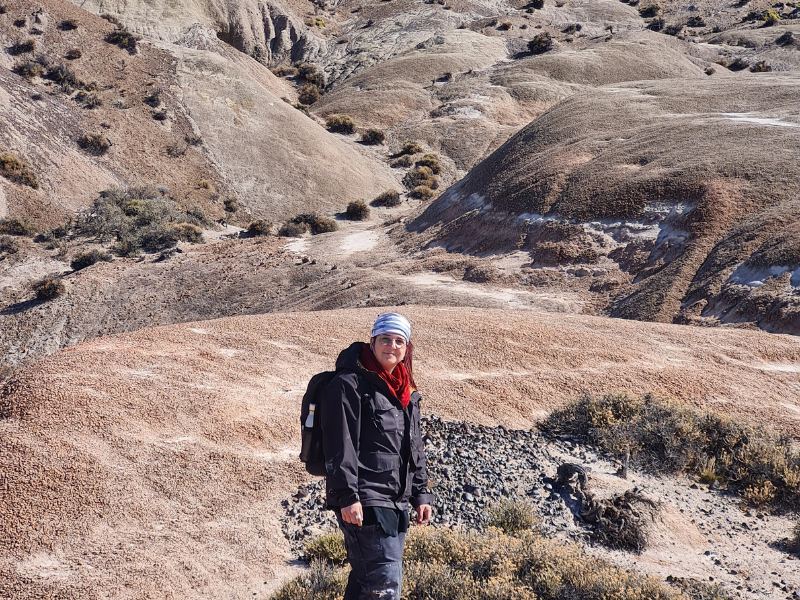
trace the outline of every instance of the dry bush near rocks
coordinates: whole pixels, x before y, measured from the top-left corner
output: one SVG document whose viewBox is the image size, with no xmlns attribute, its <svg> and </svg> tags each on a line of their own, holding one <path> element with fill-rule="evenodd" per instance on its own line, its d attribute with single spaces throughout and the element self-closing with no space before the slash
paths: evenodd
<svg viewBox="0 0 800 600">
<path fill-rule="evenodd" d="M 78 48 L 72 48 L 65 53 L 64 57 L 68 60 L 76 60 L 82 57 L 83 55 L 82 51 Z"/>
<path fill-rule="evenodd" d="M 132 33 L 122 26 L 119 26 L 105 36 L 105 41 L 127 51 L 129 54 L 134 55 L 137 51 L 137 43 L 141 40 L 140 36 L 136 35 Z"/>
<path fill-rule="evenodd" d="M 271 234 L 272 223 L 266 220 L 256 220 L 248 224 L 247 230 L 247 235 L 254 237 L 263 236 L 267 236 Z"/>
<path fill-rule="evenodd" d="M 437 189 L 439 186 L 438 178 L 434 175 L 433 171 L 430 167 L 424 166 L 417 166 L 407 173 L 403 179 L 403 183 L 410 189 L 413 189 L 419 186 L 425 186 L 433 190 Z"/>
<path fill-rule="evenodd" d="M 308 230 L 315 234 L 327 233 L 339 230 L 338 229 L 338 225 L 334 219 L 322 216 L 315 213 L 309 213 L 307 214 L 300 214 L 291 219 L 291 223 L 298 225 L 306 225 Z"/>
<path fill-rule="evenodd" d="M 15 56 L 34 52 L 35 48 L 35 40 L 31 39 L 26 40 L 12 44 L 7 50 L 8 54 Z"/>
<path fill-rule="evenodd" d="M 371 128 L 362 133 L 360 141 L 362 144 L 369 145 L 379 145 L 384 143 L 385 139 L 385 135 L 383 131 L 373 128 Z"/>
<path fill-rule="evenodd" d="M 498 529 L 489 529 L 483 533 L 414 527 L 408 532 L 403 559 L 403 599 L 410 600 L 581 600 L 588 598 L 612 598 L 616 600 L 678 600 L 686 596 L 662 584 L 658 579 L 616 567 L 604 560 L 587 555 L 578 545 L 545 538 L 529 532 L 516 536 L 507 535 Z M 347 572 L 329 565 L 324 577 L 320 578 L 321 566 L 316 562 L 310 571 L 287 583 L 273 596 L 271 600 L 288 600 L 292 598 L 337 598 Z"/>
<path fill-rule="evenodd" d="M 309 562 L 319 560 L 336 565 L 341 565 L 345 563 L 347 559 L 344 537 L 340 529 L 336 529 L 313 539 L 306 543 L 304 547 L 304 558 Z"/>
<path fill-rule="evenodd" d="M 106 154 L 110 148 L 111 144 L 103 133 L 99 133 L 97 134 L 85 134 L 78 139 L 78 145 L 89 154 L 96 156 L 101 156 Z"/>
<path fill-rule="evenodd" d="M 402 155 L 396 159 L 391 162 L 390 165 L 393 168 L 406 168 L 411 167 L 414 163 L 412 155 Z"/>
<path fill-rule="evenodd" d="M 77 271 L 91 266 L 101 261 L 108 262 L 112 261 L 113 257 L 109 253 L 100 251 L 96 249 L 92 249 L 78 254 L 71 260 L 70 265 L 73 270 Z"/>
<path fill-rule="evenodd" d="M 411 155 L 422 153 L 423 149 L 420 144 L 414 141 L 406 141 L 403 146 L 396 156 Z"/>
<path fill-rule="evenodd" d="M 330 131 L 334 133 L 351 134 L 355 132 L 355 121 L 348 115 L 331 115 L 326 118 L 326 128 Z"/>
<path fill-rule="evenodd" d="M 39 182 L 37 176 L 26 162 L 14 154 L 7 152 L 0 152 L 0 175 L 13 182 L 28 186 L 34 189 L 39 189 Z"/>
<path fill-rule="evenodd" d="M 301 87 L 298 93 L 298 99 L 300 103 L 306 107 L 316 102 L 320 97 L 320 93 L 319 89 L 315 84 L 308 83 Z"/>
<path fill-rule="evenodd" d="M 591 493 L 586 493 L 583 497 L 580 515 L 584 521 L 594 526 L 592 539 L 610 548 L 642 553 L 648 545 L 648 527 L 654 521 L 659 508 L 658 504 L 634 489 L 614 496 L 608 499 L 598 499 Z"/>
<path fill-rule="evenodd" d="M 278 235 L 282 237 L 301 237 L 304 233 L 308 232 L 310 228 L 307 223 L 295 223 L 290 221 L 283 224 L 278 231 Z"/>
<path fill-rule="evenodd" d="M 370 215 L 370 210 L 366 203 L 362 200 L 351 201 L 348 205 L 345 212 L 348 219 L 361 221 L 362 220 L 367 220 Z"/>
<path fill-rule="evenodd" d="M 391 208 L 399 206 L 401 203 L 400 193 L 395 190 L 387 190 L 376 197 L 371 203 L 372 206 L 379 207 L 383 206 Z"/>
<path fill-rule="evenodd" d="M 416 165 L 426 167 L 430 169 L 432 173 L 437 175 L 441 173 L 441 167 L 438 155 L 431 153 L 423 155 L 423 157 L 416 161 Z"/>
<path fill-rule="evenodd" d="M 338 569 L 331 564 L 324 561 L 314 561 L 308 571 L 286 583 L 274 594 L 270 598 L 270 600 L 340 600 L 343 596 L 347 582 L 348 570 Z"/>
<path fill-rule="evenodd" d="M 18 252 L 19 248 L 19 244 L 15 238 L 15 237 L 8 235 L 0 235 L 0 254 L 14 254 Z"/>
<path fill-rule="evenodd" d="M 303 62 L 296 62 L 293 66 L 297 73 L 297 76 L 301 77 L 309 83 L 321 88 L 325 85 L 324 73 L 319 70 L 317 66 L 311 63 Z"/>
<path fill-rule="evenodd" d="M 31 237 L 36 234 L 35 226 L 29 221 L 15 217 L 8 217 L 0 220 L 0 234 L 6 234 L 14 236 L 24 236 Z"/>
<path fill-rule="evenodd" d="M 728 489 L 741 495 L 750 504 L 782 509 L 800 506 L 800 453 L 793 449 L 789 439 L 764 428 L 711 411 L 702 412 L 671 400 L 648 395 L 636 396 L 624 393 L 599 396 L 585 395 L 551 414 L 541 425 L 543 430 L 555 435 L 573 435 L 614 455 L 621 456 L 629 452 L 632 463 L 652 472 L 671 473 L 686 472 L 709 477 L 709 467 L 716 479 L 725 483 Z"/>
<path fill-rule="evenodd" d="M 432 198 L 436 195 L 434 191 L 429 186 L 425 185 L 420 185 L 415 187 L 411 191 L 409 195 L 413 198 L 423 200 L 427 200 Z"/>
<path fill-rule="evenodd" d="M 529 501 L 502 499 L 500 501 L 490 506 L 487 511 L 485 523 L 487 527 L 492 527 L 500 529 L 507 535 L 512 535 L 527 531 L 533 530 L 541 524 L 541 518 L 537 513 L 535 508 Z"/>
<path fill-rule="evenodd" d="M 552 36 L 547 32 L 538 34 L 528 42 L 528 51 L 532 54 L 542 54 L 551 50 L 553 46 Z"/>
<path fill-rule="evenodd" d="M 51 300 L 65 293 L 65 287 L 60 278 L 56 275 L 48 275 L 43 278 L 34 282 L 31 286 L 31 290 L 35 293 L 37 300 L 42 301 Z"/>
<path fill-rule="evenodd" d="M 12 69 L 14 73 L 30 81 L 36 77 L 41 77 L 45 72 L 44 66 L 38 61 L 28 59 L 15 63 Z"/>
</svg>

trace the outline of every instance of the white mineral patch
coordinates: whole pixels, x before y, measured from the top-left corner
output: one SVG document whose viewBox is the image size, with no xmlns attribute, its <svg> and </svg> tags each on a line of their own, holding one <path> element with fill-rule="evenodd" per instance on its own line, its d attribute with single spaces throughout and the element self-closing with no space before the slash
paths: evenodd
<svg viewBox="0 0 800 600">
<path fill-rule="evenodd" d="M 721 118 L 727 120 L 771 126 L 786 127 L 799 128 L 800 124 L 784 121 L 780 119 L 754 116 L 753 113 L 722 113 Z"/>
<path fill-rule="evenodd" d="M 301 252 L 305 251 L 308 247 L 309 243 L 307 239 L 303 238 L 296 238 L 281 247 L 292 252 Z"/>
<path fill-rule="evenodd" d="M 743 265 L 739 265 L 728 278 L 728 282 L 735 283 L 752 287 L 759 287 L 763 285 L 767 279 L 773 278 L 782 275 L 788 271 L 788 267 L 776 265 L 768 267 L 754 268 Z M 791 279 L 795 279 L 794 273 Z"/>
<path fill-rule="evenodd" d="M 373 231 L 363 231 L 349 235 L 342 240 L 341 245 L 341 249 L 345 252 L 356 252 L 370 250 L 377 246 L 379 239 L 378 233 Z"/>
</svg>

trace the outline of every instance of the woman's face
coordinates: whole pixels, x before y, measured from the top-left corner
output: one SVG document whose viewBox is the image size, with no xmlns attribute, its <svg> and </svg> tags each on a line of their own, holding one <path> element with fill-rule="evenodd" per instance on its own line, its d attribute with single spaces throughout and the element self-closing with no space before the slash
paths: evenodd
<svg viewBox="0 0 800 600">
<path fill-rule="evenodd" d="M 372 338 L 370 345 L 373 352 L 381 366 L 390 374 L 393 370 L 405 357 L 407 346 L 405 339 L 401 335 L 387 333 Z"/>
</svg>

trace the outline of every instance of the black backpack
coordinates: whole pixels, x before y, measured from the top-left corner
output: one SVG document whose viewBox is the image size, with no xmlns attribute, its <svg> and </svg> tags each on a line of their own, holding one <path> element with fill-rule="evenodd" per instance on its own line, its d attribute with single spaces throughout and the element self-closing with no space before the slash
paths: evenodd
<svg viewBox="0 0 800 600">
<path fill-rule="evenodd" d="M 336 375 L 337 371 L 324 371 L 313 376 L 302 399 L 301 414 L 301 449 L 299 457 L 301 462 L 303 462 L 308 473 L 317 476 L 326 476 L 325 459 L 323 451 L 321 420 L 322 418 L 321 391 Z"/>
</svg>

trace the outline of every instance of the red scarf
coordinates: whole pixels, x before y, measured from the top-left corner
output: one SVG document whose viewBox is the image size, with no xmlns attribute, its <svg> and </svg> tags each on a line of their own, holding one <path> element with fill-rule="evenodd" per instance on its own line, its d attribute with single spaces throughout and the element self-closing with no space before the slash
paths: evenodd
<svg viewBox="0 0 800 600">
<path fill-rule="evenodd" d="M 392 373 L 387 372 L 380 364 L 368 344 L 363 344 L 359 359 L 364 368 L 377 374 L 381 379 L 385 381 L 402 405 L 404 410 L 410 402 L 411 388 L 409 375 L 405 366 L 402 362 L 396 365 Z"/>
</svg>

